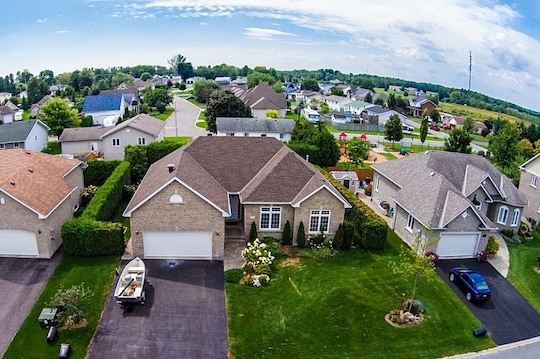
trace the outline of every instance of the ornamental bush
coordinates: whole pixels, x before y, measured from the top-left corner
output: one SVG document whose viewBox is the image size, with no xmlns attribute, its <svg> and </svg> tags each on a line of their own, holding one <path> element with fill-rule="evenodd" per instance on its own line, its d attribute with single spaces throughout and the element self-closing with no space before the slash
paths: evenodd
<svg viewBox="0 0 540 359">
<path fill-rule="evenodd" d="M 486 251 L 490 257 L 496 255 L 500 247 L 500 243 L 496 238 L 496 237 L 492 235 L 488 237 L 488 242 L 486 247 Z"/>
<path fill-rule="evenodd" d="M 83 284 L 75 285 L 69 288 L 64 288 L 62 284 L 60 288 L 50 300 L 47 305 L 52 308 L 59 308 L 57 316 L 57 321 L 60 326 L 70 327 L 82 321 L 85 317 L 84 310 L 92 301 L 94 295 L 91 289 Z"/>
<path fill-rule="evenodd" d="M 305 248 L 306 246 L 306 236 L 303 222 L 301 221 L 299 224 L 297 235 L 297 244 L 298 248 Z"/>
<path fill-rule="evenodd" d="M 289 220 L 287 220 L 284 226 L 282 237 L 282 244 L 285 245 L 292 245 L 292 236 L 290 224 Z"/>
<path fill-rule="evenodd" d="M 260 242 L 257 237 L 252 243 L 248 243 L 246 248 L 241 253 L 242 257 L 245 261 L 243 266 L 244 274 L 244 283 L 253 286 L 258 287 L 269 282 L 270 280 L 271 267 L 275 258 L 265 243 Z"/>
</svg>

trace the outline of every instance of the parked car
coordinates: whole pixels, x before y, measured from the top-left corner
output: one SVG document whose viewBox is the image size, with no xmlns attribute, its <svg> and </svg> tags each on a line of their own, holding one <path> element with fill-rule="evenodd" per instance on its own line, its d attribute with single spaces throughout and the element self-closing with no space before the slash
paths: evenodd
<svg viewBox="0 0 540 359">
<path fill-rule="evenodd" d="M 429 129 L 435 131 L 440 131 L 440 130 L 439 126 L 435 125 L 436 124 L 431 124 L 430 126 L 429 124 Z"/>
<path fill-rule="evenodd" d="M 444 130 L 452 130 L 452 126 L 449 124 L 445 124 L 442 126 Z"/>
<path fill-rule="evenodd" d="M 476 271 L 464 266 L 458 266 L 450 269 L 449 278 L 451 282 L 453 282 L 465 293 L 467 301 L 475 300 L 476 301 L 486 301 L 491 298 L 492 292 L 483 276 Z"/>
</svg>

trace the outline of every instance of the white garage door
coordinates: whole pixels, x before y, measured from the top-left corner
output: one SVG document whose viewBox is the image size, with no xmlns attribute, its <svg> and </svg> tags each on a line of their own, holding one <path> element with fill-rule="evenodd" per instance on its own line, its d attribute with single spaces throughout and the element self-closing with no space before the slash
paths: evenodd
<svg viewBox="0 0 540 359">
<path fill-rule="evenodd" d="M 37 257 L 39 255 L 37 243 L 35 234 L 29 231 L 17 230 L 4 230 L 0 230 L 0 255 Z"/>
<path fill-rule="evenodd" d="M 437 249 L 436 253 L 441 257 L 457 257 L 472 258 L 476 257 L 477 249 L 478 245 L 479 233 L 455 233 L 451 234 L 442 234 L 437 246 Z"/>
<path fill-rule="evenodd" d="M 144 258 L 170 258 L 193 259 L 212 259 L 212 235 L 210 231 L 144 231 L 143 236 Z"/>
</svg>

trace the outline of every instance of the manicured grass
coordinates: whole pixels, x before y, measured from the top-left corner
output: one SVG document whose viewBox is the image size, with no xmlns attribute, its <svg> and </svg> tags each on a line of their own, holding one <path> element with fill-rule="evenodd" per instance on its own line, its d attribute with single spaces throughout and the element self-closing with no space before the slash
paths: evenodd
<svg viewBox="0 0 540 359">
<path fill-rule="evenodd" d="M 393 245 L 381 252 L 368 252 L 358 249 L 341 253 L 330 259 L 324 260 L 302 257 L 298 263 L 279 262 L 269 285 L 261 288 L 253 288 L 237 284 L 227 283 L 226 288 L 230 351 L 235 359 L 254 358 L 431 358 L 480 350 L 495 346 L 490 337 L 476 338 L 472 335 L 472 329 L 480 325 L 479 321 L 473 316 L 449 287 L 433 272 L 433 282 L 421 281 L 416 297 L 424 302 L 426 309 L 426 318 L 421 324 L 406 328 L 396 328 L 385 322 L 384 317 L 390 310 L 398 307 L 403 299 L 407 297 L 412 289 L 412 281 L 391 273 L 388 263 L 396 258 L 400 241 L 391 234 Z"/>
<path fill-rule="evenodd" d="M 61 146 L 59 142 L 55 141 L 49 141 L 46 148 L 41 151 L 43 152 L 56 155 L 57 154 L 61 154 Z"/>
<path fill-rule="evenodd" d="M 160 113 L 156 111 L 150 113 L 149 115 L 159 119 L 165 122 L 174 111 L 174 107 L 168 106 L 164 112 L 162 113 Z"/>
<path fill-rule="evenodd" d="M 510 254 L 510 262 L 511 264 L 507 278 L 516 288 L 533 306 L 536 310 L 540 312 L 540 296 L 537 289 L 540 288 L 540 262 L 537 257 L 540 256 L 540 233 L 534 232 L 532 241 L 519 244 L 517 243 L 507 243 Z"/>
<path fill-rule="evenodd" d="M 120 264 L 120 256 L 94 257 L 82 257 L 64 256 L 37 301 L 30 314 L 24 322 L 4 355 L 4 358 L 57 358 L 59 350 L 59 343 L 70 343 L 72 351 L 70 358 L 84 358 L 89 344 L 97 327 L 110 288 L 115 276 L 115 270 Z M 59 330 L 57 341 L 53 344 L 46 343 L 47 330 L 40 327 L 37 319 L 44 306 L 62 285 L 66 288 L 83 283 L 93 291 L 94 295 L 92 305 L 85 311 L 88 323 L 85 327 L 76 329 Z"/>
</svg>

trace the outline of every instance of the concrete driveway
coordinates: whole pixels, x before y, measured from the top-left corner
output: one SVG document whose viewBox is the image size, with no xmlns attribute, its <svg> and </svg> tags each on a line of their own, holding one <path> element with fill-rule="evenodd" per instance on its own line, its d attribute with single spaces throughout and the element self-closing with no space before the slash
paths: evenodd
<svg viewBox="0 0 540 359">
<path fill-rule="evenodd" d="M 0 358 L 3 355 L 17 331 L 30 312 L 53 271 L 57 266 L 61 257 L 61 253 L 57 253 L 50 259 L 0 258 L 0 297 L 2 301 L 0 308 Z M 36 328 L 38 328 L 38 323 L 36 317 Z"/>
<path fill-rule="evenodd" d="M 219 261 L 146 260 L 147 271 L 146 304 L 133 307 L 132 311 L 124 312 L 114 299 L 113 294 L 117 278 L 111 288 L 100 323 L 88 352 L 88 358 L 218 358 L 227 358 L 228 350 L 223 268 L 223 262 Z"/>
<path fill-rule="evenodd" d="M 449 286 L 487 329 L 490 336 L 497 345 L 506 344 L 540 336 L 540 315 L 502 275 L 490 264 L 486 262 L 480 262 L 475 259 L 465 259 L 461 260 L 441 260 L 438 265 L 437 272 Z M 492 298 L 484 304 L 478 304 L 467 302 L 464 293 L 453 283 L 449 281 L 449 269 L 459 265 L 464 265 L 483 274 L 492 290 Z"/>
</svg>

